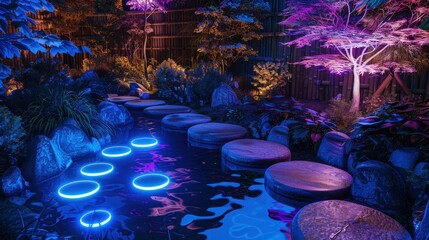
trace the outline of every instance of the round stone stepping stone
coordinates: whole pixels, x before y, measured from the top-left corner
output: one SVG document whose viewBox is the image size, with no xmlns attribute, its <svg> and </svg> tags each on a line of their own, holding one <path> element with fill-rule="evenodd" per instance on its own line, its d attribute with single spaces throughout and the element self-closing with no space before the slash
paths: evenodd
<svg viewBox="0 0 429 240">
<path fill-rule="evenodd" d="M 153 106 L 164 105 L 165 103 L 165 102 L 161 100 L 157 100 L 147 99 L 148 100 L 138 99 L 140 100 L 136 100 L 128 101 L 123 105 L 129 108 L 140 109 L 141 109 Z"/>
<path fill-rule="evenodd" d="M 108 98 L 115 97 L 116 97 L 119 95 L 115 93 L 109 93 L 107 94 Z"/>
<path fill-rule="evenodd" d="M 222 148 L 222 164 L 225 169 L 236 170 L 246 170 L 260 172 L 264 172 L 266 168 L 276 163 L 287 161 L 289 161 L 291 157 L 290 149 L 278 143 L 254 139 L 239 139 L 226 143 Z"/>
<path fill-rule="evenodd" d="M 200 114 L 190 113 L 182 113 L 178 114 L 173 114 L 165 116 L 162 120 L 162 128 L 167 131 L 177 132 L 182 133 L 187 133 L 188 128 L 189 128 L 195 125 L 205 123 L 211 122 L 211 118 L 208 116 Z"/>
<path fill-rule="evenodd" d="M 328 200 L 310 204 L 301 209 L 295 216 L 292 223 L 292 239 L 296 240 L 313 239 L 324 239 L 347 240 L 361 239 L 382 240 L 388 239 L 391 240 L 411 240 L 412 238 L 405 228 L 393 219 L 379 211 L 368 207 L 353 203 L 339 200 Z"/>
<path fill-rule="evenodd" d="M 269 167 L 265 173 L 265 188 L 269 195 L 280 202 L 297 207 L 300 207 L 311 202 L 329 199 L 335 199 L 342 198 L 349 193 L 352 182 L 352 176 L 345 171 L 328 165 L 315 162 L 305 161 L 290 161 L 275 164 Z"/>
<path fill-rule="evenodd" d="M 139 100 L 141 98 L 134 96 L 118 96 L 114 97 L 111 97 L 107 98 L 107 100 L 114 103 L 121 104 L 125 103 L 129 101 L 135 100 Z"/>
<path fill-rule="evenodd" d="M 219 149 L 226 143 L 233 140 L 238 139 L 244 138 L 247 134 L 247 130 L 243 127 L 238 125 L 223 123 L 204 123 L 193 126 L 188 129 L 188 142 L 191 146 L 210 149 Z"/>
<path fill-rule="evenodd" d="M 167 115 L 181 113 L 187 113 L 191 112 L 191 109 L 190 108 L 186 106 L 176 105 L 163 105 L 159 106 L 154 106 L 148 107 L 144 109 L 144 114 L 150 116 L 154 117 L 161 118 Z"/>
</svg>

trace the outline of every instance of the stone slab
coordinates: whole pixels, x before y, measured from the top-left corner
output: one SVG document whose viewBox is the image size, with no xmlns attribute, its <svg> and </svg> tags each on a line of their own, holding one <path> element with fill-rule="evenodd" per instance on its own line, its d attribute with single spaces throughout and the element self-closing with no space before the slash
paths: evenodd
<svg viewBox="0 0 429 240">
<path fill-rule="evenodd" d="M 107 98 L 108 101 L 119 104 L 123 104 L 129 101 L 135 100 L 139 100 L 141 98 L 134 96 L 114 96 L 116 97 L 111 97 Z"/>
<path fill-rule="evenodd" d="M 165 104 L 165 102 L 161 100 L 149 99 L 146 100 L 141 99 L 137 100 L 128 101 L 123 105 L 126 107 L 134 109 L 143 109 L 145 108 L 154 106 L 163 105 Z"/>
<path fill-rule="evenodd" d="M 191 112 L 191 109 L 190 108 L 186 106 L 176 105 L 159 105 L 161 106 L 156 106 L 148 107 L 144 109 L 144 114 L 148 116 L 159 118 L 161 118 L 168 115 L 173 114 L 183 113 L 187 113 Z"/>
<path fill-rule="evenodd" d="M 211 117 L 205 115 L 192 113 L 180 113 L 178 114 L 171 114 L 164 117 L 161 122 L 162 122 L 162 127 L 164 130 L 183 133 L 187 133 L 187 130 L 191 127 L 198 124 L 206 123 L 211 122 Z"/>
<path fill-rule="evenodd" d="M 365 239 L 378 240 L 411 240 L 412 238 L 405 228 L 393 219 L 379 211 L 365 206 L 349 202 L 337 200 L 329 200 L 310 204 L 301 209 L 295 216 L 292 223 L 292 239 L 296 240 L 313 239 L 324 239 L 347 240 Z"/>
<path fill-rule="evenodd" d="M 203 148 L 214 149 L 219 149 L 226 143 L 233 140 L 244 138 L 247 134 L 247 129 L 241 126 L 232 124 L 222 123 L 205 123 L 193 126 L 188 129 L 188 141 L 191 146 Z"/>
</svg>

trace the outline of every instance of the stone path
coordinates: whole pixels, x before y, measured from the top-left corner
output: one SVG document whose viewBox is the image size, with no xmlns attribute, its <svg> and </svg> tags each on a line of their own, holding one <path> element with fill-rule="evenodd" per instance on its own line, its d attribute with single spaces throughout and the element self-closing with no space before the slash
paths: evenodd
<svg viewBox="0 0 429 240">
<path fill-rule="evenodd" d="M 188 129 L 188 142 L 191 146 L 210 149 L 220 149 L 226 143 L 233 140 L 238 139 L 244 138 L 247 134 L 247 130 L 243 127 L 238 125 L 223 123 L 205 123 L 193 126 Z"/>
<path fill-rule="evenodd" d="M 107 98 L 108 101 L 118 104 L 123 104 L 129 101 L 135 100 L 139 100 L 140 99 L 139 97 L 131 96 L 114 96 L 116 97 L 111 97 Z"/>
<path fill-rule="evenodd" d="M 146 100 L 141 99 L 137 100 L 127 101 L 124 105 L 129 108 L 136 109 L 143 109 L 149 107 L 161 105 L 164 105 L 165 103 L 164 101 L 160 100 Z"/>
<path fill-rule="evenodd" d="M 148 116 L 159 118 L 161 118 L 167 115 L 181 113 L 187 113 L 191 112 L 191 109 L 190 108 L 186 106 L 176 105 L 162 105 L 158 106 L 154 106 L 148 107 L 144 109 L 144 114 Z"/>
<path fill-rule="evenodd" d="M 186 133 L 189 128 L 195 125 L 205 123 L 211 122 L 211 118 L 208 116 L 200 114 L 190 113 L 181 113 L 177 114 L 173 114 L 165 116 L 161 121 L 163 130 L 169 131 L 173 132 Z"/>
</svg>

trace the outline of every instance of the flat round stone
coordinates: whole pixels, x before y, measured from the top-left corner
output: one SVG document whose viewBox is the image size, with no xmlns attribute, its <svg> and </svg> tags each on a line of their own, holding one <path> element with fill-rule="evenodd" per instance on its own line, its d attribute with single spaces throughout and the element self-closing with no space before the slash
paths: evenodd
<svg viewBox="0 0 429 240">
<path fill-rule="evenodd" d="M 147 99 L 147 100 L 140 99 L 138 100 L 127 101 L 124 105 L 129 108 L 141 109 L 153 106 L 164 105 L 165 103 L 164 101 L 160 100 Z"/>
<path fill-rule="evenodd" d="M 276 163 L 287 161 L 289 161 L 291 157 L 290 149 L 278 143 L 254 139 L 239 139 L 226 143 L 222 148 L 222 164 L 229 169 L 234 170 L 244 170 L 265 171 L 266 168 Z"/>
<path fill-rule="evenodd" d="M 299 207 L 311 202 L 329 199 L 335 199 L 342 198 L 349 193 L 352 182 L 352 176 L 348 173 L 340 169 L 328 165 L 315 162 L 305 161 L 290 161 L 275 164 L 269 167 L 265 173 L 265 188 L 269 195 L 280 202 Z"/>
<path fill-rule="evenodd" d="M 191 112 L 191 109 L 190 108 L 186 106 L 176 105 L 162 105 L 160 106 L 154 106 L 148 107 L 144 109 L 144 114 L 149 116 L 161 118 L 167 115 L 181 113 L 187 113 Z"/>
<path fill-rule="evenodd" d="M 328 200 L 310 204 L 301 209 L 293 219 L 292 228 L 292 239 L 296 240 L 313 239 L 329 239 L 344 240 L 367 239 L 372 239 L 407 240 L 411 240 L 412 238 L 405 228 L 392 218 L 377 210 L 368 207 L 353 203 L 339 200 Z"/>
<path fill-rule="evenodd" d="M 219 149 L 226 143 L 233 140 L 238 139 L 244 138 L 247 134 L 247 130 L 243 127 L 238 125 L 223 123 L 204 123 L 193 126 L 188 129 L 188 143 L 192 146 L 203 148 L 214 149 Z"/>
<path fill-rule="evenodd" d="M 162 120 L 162 127 L 164 130 L 183 133 L 187 133 L 188 128 L 189 128 L 195 125 L 205 123 L 211 122 L 211 118 L 208 116 L 200 114 L 190 113 L 181 113 L 179 114 L 172 114 L 165 116 Z"/>
<path fill-rule="evenodd" d="M 137 100 L 139 99 L 139 97 L 133 96 L 118 96 L 114 97 L 111 97 L 107 98 L 107 100 L 114 103 L 121 104 L 128 102 L 128 101 Z"/>
</svg>

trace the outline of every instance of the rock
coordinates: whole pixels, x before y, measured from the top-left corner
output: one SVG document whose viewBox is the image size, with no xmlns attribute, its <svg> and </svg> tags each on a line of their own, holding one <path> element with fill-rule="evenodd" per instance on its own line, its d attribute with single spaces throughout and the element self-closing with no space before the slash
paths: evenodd
<svg viewBox="0 0 429 240">
<path fill-rule="evenodd" d="M 247 134 L 247 129 L 241 126 L 232 124 L 220 123 L 216 123 L 206 123 L 200 124 L 193 126 L 188 129 L 188 142 L 191 146 L 210 149 L 220 149 L 226 143 L 233 140 L 238 139 L 244 138 Z"/>
<path fill-rule="evenodd" d="M 1 191 L 3 195 L 8 197 L 10 196 L 14 196 L 18 195 L 24 190 L 25 186 L 25 181 L 22 176 L 19 168 L 15 166 L 10 166 L 1 176 Z"/>
<path fill-rule="evenodd" d="M 160 100 L 155 100 L 151 99 L 153 100 L 135 100 L 126 102 L 124 105 L 125 106 L 129 108 L 136 109 L 142 109 L 153 106 L 164 105 L 165 103 L 164 101 Z"/>
<path fill-rule="evenodd" d="M 111 97 L 107 98 L 107 100 L 113 103 L 119 104 L 123 104 L 127 102 L 128 101 L 138 100 L 141 98 L 134 96 L 119 96 L 115 97 Z"/>
<path fill-rule="evenodd" d="M 423 218 L 418 227 L 415 234 L 415 240 L 428 240 L 429 238 L 429 200 L 426 205 L 426 206 Z"/>
<path fill-rule="evenodd" d="M 233 90 L 229 85 L 225 83 L 221 83 L 220 86 L 215 89 L 212 95 L 212 99 L 211 106 L 212 108 L 222 106 L 240 105 L 241 103 L 240 101 Z"/>
<path fill-rule="evenodd" d="M 192 111 L 191 110 L 190 108 L 186 106 L 176 105 L 161 105 L 159 106 L 153 106 L 145 108 L 143 112 L 144 112 L 145 115 L 157 118 L 162 118 L 165 116 L 172 114 L 184 113 L 188 113 Z"/>
<path fill-rule="evenodd" d="M 106 102 L 101 102 L 98 107 L 99 115 L 100 118 L 104 121 L 116 127 L 116 126 L 120 126 L 129 125 L 133 123 L 133 119 L 130 113 L 124 106 Z"/>
<path fill-rule="evenodd" d="M 291 159 L 291 153 L 288 148 L 278 143 L 255 139 L 237 139 L 239 140 L 234 140 L 227 143 L 222 147 L 222 165 L 225 170 L 245 170 L 263 173 L 267 167 L 279 162 L 288 161 Z"/>
<path fill-rule="evenodd" d="M 106 89 L 104 84 L 100 79 L 97 74 L 94 70 L 89 70 L 82 74 L 81 77 L 78 78 L 72 83 L 77 85 L 78 86 L 85 86 L 89 88 L 92 95 L 99 96 L 100 98 L 104 98 L 108 96 L 107 95 Z"/>
<path fill-rule="evenodd" d="M 30 181 L 34 183 L 41 183 L 53 177 L 58 175 L 67 169 L 71 165 L 72 161 L 69 155 L 66 154 L 59 146 L 55 144 L 47 137 L 43 135 L 38 135 L 28 146 L 28 151 L 27 159 L 24 164 L 22 170 L 23 176 Z"/>
<path fill-rule="evenodd" d="M 163 130 L 174 132 L 183 133 L 187 133 L 187 130 L 191 127 L 198 124 L 206 123 L 211 122 L 211 117 L 205 115 L 192 113 L 182 113 L 178 114 L 171 114 L 164 117 L 161 122 L 162 122 L 162 126 Z"/>
<path fill-rule="evenodd" d="M 58 146 L 73 159 L 77 159 L 89 156 L 94 155 L 99 152 L 101 148 L 100 144 L 97 139 L 93 138 L 89 139 L 86 135 L 81 129 L 77 123 L 74 119 L 70 119 L 55 129 L 52 134 L 51 138 L 54 144 Z"/>
<path fill-rule="evenodd" d="M 355 152 L 353 152 L 349 154 L 347 160 L 347 170 L 353 177 L 356 173 L 356 169 L 360 163 L 359 164 L 358 154 Z"/>
<path fill-rule="evenodd" d="M 349 192 L 353 179 L 348 173 L 340 169 L 328 165 L 315 162 L 305 161 L 290 161 L 275 164 L 269 167 L 265 173 L 265 189 L 270 196 L 280 202 L 296 207 L 300 207 L 311 202 L 329 199 L 337 199 L 344 198 Z"/>
<path fill-rule="evenodd" d="M 142 85 L 136 82 L 131 82 L 130 85 L 130 91 L 128 95 L 131 96 L 136 96 L 143 99 L 145 97 L 149 95 L 149 91 Z"/>
<path fill-rule="evenodd" d="M 344 153 L 344 145 L 349 138 L 346 134 L 340 132 L 333 131 L 326 133 L 323 138 L 321 143 L 317 154 L 316 161 L 336 167 L 345 170 L 347 169 L 347 159 Z"/>
<path fill-rule="evenodd" d="M 287 147 L 289 147 L 290 141 L 289 128 L 284 126 L 276 126 L 272 128 L 268 136 L 267 140 L 269 141 L 278 143 L 283 145 Z"/>
<path fill-rule="evenodd" d="M 385 240 L 412 240 L 411 236 L 403 226 L 390 217 L 377 210 L 357 204 L 349 202 L 337 200 L 328 200 L 310 204 L 301 209 L 295 216 L 292 223 L 292 239 L 296 240 L 319 239 L 352 240 L 358 239 Z"/>
<path fill-rule="evenodd" d="M 294 128 L 295 127 L 299 127 L 303 125 L 303 122 L 301 121 L 290 119 L 286 119 L 281 122 L 280 126 L 284 126 L 289 128 L 290 129 Z"/>
<path fill-rule="evenodd" d="M 391 215 L 395 215 L 395 213 L 404 209 L 407 205 L 406 188 L 406 184 L 402 176 L 390 165 L 379 161 L 366 161 L 358 165 L 354 176 L 351 194 L 356 201 L 377 209 L 386 213 L 387 212 Z"/>
<path fill-rule="evenodd" d="M 394 151 L 393 151 L 390 157 L 389 161 L 393 166 L 403 168 L 411 171 L 414 169 L 418 162 L 420 157 L 420 153 L 419 149 L 415 148 L 400 148 Z"/>
<path fill-rule="evenodd" d="M 429 163 L 427 162 L 421 162 L 419 163 L 418 163 L 416 167 L 415 167 L 413 172 L 418 176 L 429 180 Z"/>
</svg>

